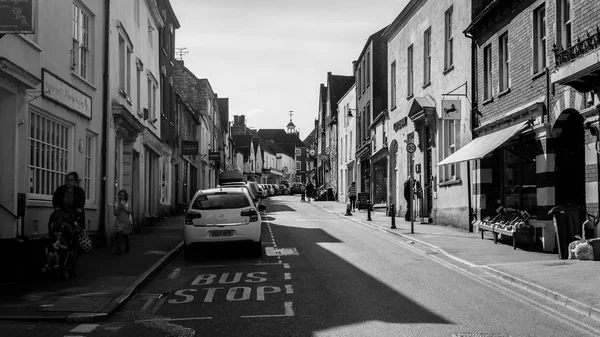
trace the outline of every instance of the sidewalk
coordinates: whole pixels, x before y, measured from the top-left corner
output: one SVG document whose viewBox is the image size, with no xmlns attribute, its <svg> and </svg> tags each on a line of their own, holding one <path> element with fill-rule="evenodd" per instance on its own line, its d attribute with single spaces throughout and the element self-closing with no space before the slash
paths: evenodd
<svg viewBox="0 0 600 337">
<path fill-rule="evenodd" d="M 176 255 L 182 243 L 181 225 L 183 221 L 183 216 L 172 216 L 152 226 L 145 227 L 141 233 L 130 237 L 131 250 L 125 255 L 115 255 L 115 246 L 107 246 L 94 249 L 90 252 L 81 255 L 78 263 L 79 275 L 67 281 L 57 279 L 45 278 L 45 274 L 39 273 L 40 279 L 26 284 L 20 284 L 0 287 L 0 320 L 47 320 L 67 322 L 77 322 L 101 320 L 106 318 L 126 301 Z"/>
<path fill-rule="evenodd" d="M 527 245 L 519 245 L 517 240 L 517 249 L 513 250 L 512 243 L 499 241 L 494 245 L 493 236 L 487 232 L 483 240 L 479 232 L 470 233 L 454 227 L 414 222 L 414 234 L 411 234 L 411 224 L 402 217 L 395 217 L 396 229 L 391 229 L 391 217 L 386 216 L 384 212 L 371 212 L 371 221 L 367 221 L 367 210 L 355 211 L 352 216 L 346 216 L 346 204 L 333 201 L 315 201 L 313 205 L 360 223 L 407 238 L 418 244 L 424 245 L 451 258 L 472 271 L 481 272 L 537 295 L 579 312 L 596 320 L 600 320 L 600 298 L 598 291 L 600 284 L 599 261 L 560 260 L 556 254 L 528 250 Z"/>
</svg>

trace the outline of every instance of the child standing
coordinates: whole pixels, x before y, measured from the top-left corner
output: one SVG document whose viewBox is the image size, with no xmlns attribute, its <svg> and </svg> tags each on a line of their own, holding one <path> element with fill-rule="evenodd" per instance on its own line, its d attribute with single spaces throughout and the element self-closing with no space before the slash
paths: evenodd
<svg viewBox="0 0 600 337">
<path fill-rule="evenodd" d="M 114 214 L 116 217 L 115 225 L 117 232 L 117 249 L 116 254 L 119 255 L 123 253 L 127 253 L 130 249 L 129 242 L 129 234 L 131 233 L 133 225 L 132 222 L 132 213 L 131 206 L 128 200 L 128 193 L 124 188 L 118 192 L 117 200 L 114 206 Z"/>
</svg>

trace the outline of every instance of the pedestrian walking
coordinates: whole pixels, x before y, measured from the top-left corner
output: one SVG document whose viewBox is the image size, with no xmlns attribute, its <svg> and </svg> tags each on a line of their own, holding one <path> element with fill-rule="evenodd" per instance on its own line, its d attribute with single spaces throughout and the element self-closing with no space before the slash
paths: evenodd
<svg viewBox="0 0 600 337">
<path fill-rule="evenodd" d="M 132 215 L 131 205 L 128 199 L 128 193 L 124 188 L 118 192 L 117 199 L 114 206 L 114 215 L 116 216 L 115 225 L 117 232 L 117 237 L 116 241 L 117 245 L 117 250 L 115 254 L 119 255 L 125 253 L 129 252 L 130 248 L 129 243 L 129 234 L 131 233 L 133 225 L 131 213 Z"/>
<path fill-rule="evenodd" d="M 347 193 L 352 211 L 353 212 L 355 211 L 356 207 L 357 190 L 355 181 L 352 181 L 349 187 L 348 188 Z"/>
<path fill-rule="evenodd" d="M 409 180 L 404 181 L 404 192 L 403 190 L 404 197 L 407 203 L 407 210 L 405 216 L 405 221 L 409 221 L 411 220 L 412 208 L 412 202 L 410 199 L 410 190 L 411 188 Z"/>
<path fill-rule="evenodd" d="M 307 200 L 309 203 L 313 195 L 314 187 L 314 186 L 310 180 L 305 187 Z"/>
</svg>

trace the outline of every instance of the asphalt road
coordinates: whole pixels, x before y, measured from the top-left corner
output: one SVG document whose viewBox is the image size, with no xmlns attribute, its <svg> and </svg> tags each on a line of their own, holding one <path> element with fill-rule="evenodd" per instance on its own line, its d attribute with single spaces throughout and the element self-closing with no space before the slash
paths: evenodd
<svg viewBox="0 0 600 337">
<path fill-rule="evenodd" d="M 367 336 L 599 336 L 600 326 L 581 325 L 574 314 L 552 304 L 532 300 L 530 295 L 469 273 L 451 260 L 403 239 L 386 234 L 324 210 L 313 204 L 301 203 L 298 196 L 281 196 L 268 199 L 262 236 L 265 253 L 261 258 L 246 258 L 246 247 L 229 245 L 208 248 L 198 260 L 184 261 L 182 254 L 174 260 L 132 300 L 107 322 L 96 325 L 44 325 L 44 331 L 31 326 L 30 335 L 51 336 Z"/>
</svg>

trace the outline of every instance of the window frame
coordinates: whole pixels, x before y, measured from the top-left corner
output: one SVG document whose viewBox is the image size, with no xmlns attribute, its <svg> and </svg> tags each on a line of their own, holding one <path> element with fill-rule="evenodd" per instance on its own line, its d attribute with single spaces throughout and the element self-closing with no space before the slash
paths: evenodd
<svg viewBox="0 0 600 337">
<path fill-rule="evenodd" d="M 390 103 L 391 109 L 395 109 L 397 104 L 396 89 L 396 71 L 397 69 L 396 64 L 396 60 L 395 60 L 391 63 L 390 68 L 390 81 L 391 85 L 390 96 Z"/>
<path fill-rule="evenodd" d="M 120 72 L 119 77 L 119 90 L 121 94 L 125 97 L 130 100 L 131 88 L 131 60 L 133 53 L 133 46 L 130 41 L 126 34 L 119 34 L 119 50 L 118 48 L 119 56 L 119 68 Z"/>
<path fill-rule="evenodd" d="M 556 5 L 556 31 L 556 45 L 562 47 L 562 49 L 566 49 L 572 46 L 573 37 L 572 24 L 572 0 L 557 0 Z M 565 18 L 568 14 L 568 18 L 566 21 Z"/>
<path fill-rule="evenodd" d="M 440 161 L 455 153 L 459 148 L 459 140 L 458 138 L 459 134 L 458 129 L 460 124 L 460 120 L 444 119 L 442 122 L 442 136 L 441 138 L 443 142 Z M 440 182 L 444 182 L 448 181 L 457 180 L 461 178 L 460 169 L 460 163 L 452 163 L 441 166 L 439 174 L 440 176 Z"/>
<path fill-rule="evenodd" d="M 71 61 L 71 71 L 80 77 L 87 81 L 91 81 L 91 71 L 92 51 L 93 27 L 93 13 L 88 9 L 79 1 L 73 1 L 72 6 L 72 38 Z"/>
<path fill-rule="evenodd" d="M 158 82 L 150 70 L 147 70 L 147 85 L 148 83 L 147 92 L 147 96 L 148 94 L 147 101 L 149 114 L 149 121 L 153 124 L 155 124 L 155 119 L 158 119 L 158 114 L 157 107 L 158 105 L 157 100 Z"/>
<path fill-rule="evenodd" d="M 431 83 L 431 27 L 430 27 L 424 31 L 424 57 L 423 55 L 424 63 L 424 68 L 423 85 L 425 86 Z"/>
<path fill-rule="evenodd" d="M 533 74 L 542 73 L 547 66 L 547 42 L 546 11 L 545 4 L 542 4 L 533 11 L 533 50 Z"/>
<path fill-rule="evenodd" d="M 56 189 L 64 183 L 64 178 L 66 173 L 72 170 L 74 148 L 73 139 L 73 128 L 74 124 L 61 120 L 49 113 L 30 105 L 29 109 L 28 142 L 29 151 L 27 168 L 29 176 L 28 195 L 30 199 L 47 200 L 51 200 L 53 194 Z"/>
<path fill-rule="evenodd" d="M 498 92 L 502 93 L 509 89 L 511 84 L 510 71 L 510 47 L 509 36 L 508 31 L 504 31 L 498 38 L 498 73 L 499 79 L 498 84 L 499 88 Z"/>
<path fill-rule="evenodd" d="M 413 44 L 411 44 L 407 49 L 407 98 L 413 97 L 414 93 L 414 54 Z"/>
<path fill-rule="evenodd" d="M 483 47 L 483 100 L 486 101 L 493 97 L 493 68 L 492 49 L 492 45 L 491 43 Z"/>
<path fill-rule="evenodd" d="M 453 51 L 453 6 L 450 6 L 445 12 L 445 31 L 444 54 L 444 71 L 448 71 L 452 68 L 454 64 Z"/>
<path fill-rule="evenodd" d="M 97 143 L 98 136 L 94 133 L 87 129 L 84 147 L 84 173 L 82 179 L 83 183 L 83 187 L 86 194 L 86 201 L 89 203 L 95 203 L 95 187 L 94 182 L 97 172 L 96 173 L 97 152 Z"/>
</svg>

